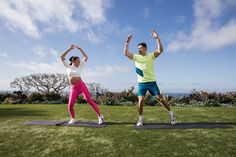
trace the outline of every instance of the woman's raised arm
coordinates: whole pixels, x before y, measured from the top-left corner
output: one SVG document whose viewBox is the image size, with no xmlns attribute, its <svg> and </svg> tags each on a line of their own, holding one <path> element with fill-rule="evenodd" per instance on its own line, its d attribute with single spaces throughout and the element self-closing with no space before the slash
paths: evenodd
<svg viewBox="0 0 236 157">
<path fill-rule="evenodd" d="M 77 48 L 79 47 L 75 45 L 71 45 L 67 50 L 61 53 L 60 58 L 61 56 L 61 61 L 64 61 L 65 60 L 65 56 L 72 50 L 76 48 Z"/>
</svg>

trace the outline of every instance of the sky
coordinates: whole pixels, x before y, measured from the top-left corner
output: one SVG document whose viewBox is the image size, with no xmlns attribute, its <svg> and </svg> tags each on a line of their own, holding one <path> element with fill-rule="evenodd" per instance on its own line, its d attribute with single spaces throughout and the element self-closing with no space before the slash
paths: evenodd
<svg viewBox="0 0 236 157">
<path fill-rule="evenodd" d="M 96 82 L 111 91 L 122 91 L 134 86 L 137 92 L 137 77 L 135 71 L 134 62 L 124 56 L 123 52 L 126 36 L 132 34 L 133 38 L 130 44 L 130 51 L 134 53 L 138 53 L 137 46 L 138 42 L 146 42 L 148 47 L 148 52 L 151 52 L 157 48 L 156 42 L 151 35 L 151 30 L 156 29 L 164 46 L 164 52 L 155 60 L 155 74 L 158 86 L 162 92 L 167 93 L 190 92 L 194 89 L 212 92 L 223 92 L 236 91 L 236 10 L 236 0 L 180 0 L 182 1 L 171 0 L 93 0 L 0 0 L 0 90 L 15 90 L 10 87 L 10 82 L 17 78 L 35 73 L 65 73 L 65 68 L 60 61 L 60 54 L 72 44 L 76 44 L 83 48 L 88 55 L 89 59 L 82 73 L 82 79 L 87 83 Z M 83 56 L 78 50 L 74 50 L 67 55 L 66 59 L 73 55 Z"/>
</svg>

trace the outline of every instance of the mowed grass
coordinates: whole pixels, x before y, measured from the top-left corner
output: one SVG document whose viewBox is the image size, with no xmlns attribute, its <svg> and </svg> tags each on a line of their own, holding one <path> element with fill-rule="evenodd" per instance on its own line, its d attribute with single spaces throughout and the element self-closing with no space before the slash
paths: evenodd
<svg viewBox="0 0 236 157">
<path fill-rule="evenodd" d="M 16 156 L 17 157 L 36 157 L 41 156 L 60 157 L 78 157 L 89 156 L 94 157 L 98 156 L 107 157 L 124 157 L 128 156 L 135 157 L 144 156 L 148 157 L 157 156 L 213 156 L 225 157 L 230 156 L 236 156 L 236 130 L 235 126 L 236 118 L 236 108 L 230 107 L 218 108 L 208 107 L 177 107 L 173 108 L 177 118 L 178 122 L 220 122 L 231 123 L 234 128 L 226 129 L 188 129 L 158 130 L 135 130 L 133 127 L 137 120 L 137 113 L 136 106 L 102 106 L 100 107 L 106 119 L 111 124 L 104 128 L 67 127 L 45 126 L 28 126 L 22 125 L 23 122 L 33 120 L 68 120 L 67 105 L 0 105 L 0 157 Z M 163 107 L 152 107 L 144 106 L 144 118 L 145 122 L 169 122 L 169 115 Z M 77 119 L 88 121 L 97 121 L 97 117 L 89 105 L 75 105 Z"/>
</svg>

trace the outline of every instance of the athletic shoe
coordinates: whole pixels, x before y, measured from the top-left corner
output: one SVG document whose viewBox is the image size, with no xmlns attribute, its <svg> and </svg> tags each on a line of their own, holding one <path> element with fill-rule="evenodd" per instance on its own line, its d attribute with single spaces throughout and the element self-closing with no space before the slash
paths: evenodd
<svg viewBox="0 0 236 157">
<path fill-rule="evenodd" d="M 68 124 L 71 125 L 75 124 L 76 122 L 77 121 L 73 118 L 71 119 L 70 120 Z"/>
<path fill-rule="evenodd" d="M 173 113 L 174 112 L 170 112 L 169 116 L 170 114 L 170 119 L 171 125 L 177 124 L 176 123 L 176 119 Z"/>
<path fill-rule="evenodd" d="M 104 123 L 104 117 L 105 116 L 101 115 L 99 116 L 98 117 L 98 124 L 100 125 Z"/>
<path fill-rule="evenodd" d="M 139 119 L 136 125 L 139 126 L 143 126 L 143 119 Z"/>
</svg>

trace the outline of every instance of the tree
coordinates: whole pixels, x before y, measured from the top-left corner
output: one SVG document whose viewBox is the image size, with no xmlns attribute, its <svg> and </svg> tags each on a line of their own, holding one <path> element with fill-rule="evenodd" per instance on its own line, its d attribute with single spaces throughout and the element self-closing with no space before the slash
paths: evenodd
<svg viewBox="0 0 236 157">
<path fill-rule="evenodd" d="M 25 94 L 28 95 L 31 87 L 29 82 L 27 78 L 28 77 L 23 77 L 19 78 L 15 78 L 15 80 L 10 83 L 11 88 L 18 88 L 19 90 L 20 91 Z"/>
<path fill-rule="evenodd" d="M 14 88 L 19 88 L 19 90 L 25 93 L 29 93 L 29 91 L 34 89 L 42 93 L 47 94 L 52 92 L 58 94 L 62 91 L 69 85 L 68 80 L 66 75 L 62 74 L 31 74 L 31 75 L 19 78 L 17 78 L 12 82 L 11 83 L 11 87 Z"/>
<path fill-rule="evenodd" d="M 107 89 L 102 87 L 101 84 L 97 83 L 87 83 L 88 88 L 91 94 L 97 98 L 99 96 L 105 94 L 108 90 Z"/>
</svg>

